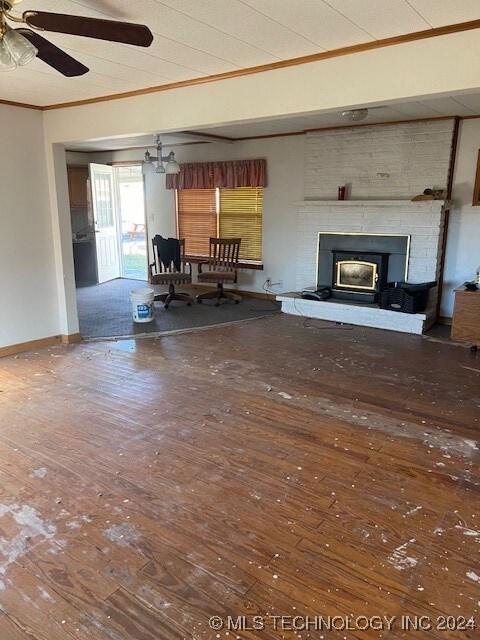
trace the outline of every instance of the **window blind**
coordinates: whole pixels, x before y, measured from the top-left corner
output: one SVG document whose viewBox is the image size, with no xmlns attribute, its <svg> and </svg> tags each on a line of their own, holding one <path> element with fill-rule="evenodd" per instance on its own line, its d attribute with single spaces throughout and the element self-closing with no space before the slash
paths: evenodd
<svg viewBox="0 0 480 640">
<path fill-rule="evenodd" d="M 185 238 L 185 253 L 191 255 L 209 256 L 209 237 L 217 237 L 216 189 L 182 189 L 177 191 L 177 212 L 178 238 Z"/>
<path fill-rule="evenodd" d="M 263 191 L 262 187 L 240 187 L 231 189 L 220 188 L 219 233 L 222 238 L 240 237 L 241 241 L 239 259 L 246 260 L 262 261 L 262 223 Z"/>
</svg>

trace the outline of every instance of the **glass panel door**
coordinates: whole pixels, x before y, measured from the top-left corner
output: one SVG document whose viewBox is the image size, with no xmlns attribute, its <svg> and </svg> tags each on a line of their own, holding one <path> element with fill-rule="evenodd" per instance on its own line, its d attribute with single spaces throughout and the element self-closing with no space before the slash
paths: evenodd
<svg viewBox="0 0 480 640">
<path fill-rule="evenodd" d="M 92 203 L 94 220 L 96 253 L 98 276 L 98 282 L 100 283 L 120 277 L 120 264 L 119 257 L 113 180 L 113 170 L 111 166 L 96 164 L 90 164 L 90 178 L 92 193 Z"/>
</svg>

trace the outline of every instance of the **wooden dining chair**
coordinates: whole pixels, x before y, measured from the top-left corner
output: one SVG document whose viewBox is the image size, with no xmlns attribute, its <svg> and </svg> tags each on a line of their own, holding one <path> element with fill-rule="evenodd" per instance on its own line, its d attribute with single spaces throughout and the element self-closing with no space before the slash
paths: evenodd
<svg viewBox="0 0 480 640">
<path fill-rule="evenodd" d="M 232 238 L 228 239 L 220 238 L 210 238 L 209 260 L 198 264 L 198 282 L 217 283 L 217 289 L 196 296 L 197 303 L 201 303 L 207 299 L 216 299 L 215 306 L 219 306 L 221 298 L 232 299 L 237 304 L 242 300 L 241 296 L 235 293 L 223 290 L 223 284 L 233 284 L 237 282 L 237 276 L 239 249 L 241 242 L 241 238 Z"/>
<path fill-rule="evenodd" d="M 172 301 L 181 301 L 186 302 L 189 307 L 193 300 L 189 294 L 175 292 L 175 284 L 191 284 L 192 279 L 191 274 L 191 267 L 190 263 L 185 262 L 185 239 L 178 240 L 173 238 L 166 239 L 157 234 L 152 240 L 154 261 L 150 265 L 149 283 L 155 285 L 160 285 L 162 284 L 170 286 L 168 292 L 156 294 L 154 300 L 164 302 L 164 308 L 168 309 Z"/>
</svg>

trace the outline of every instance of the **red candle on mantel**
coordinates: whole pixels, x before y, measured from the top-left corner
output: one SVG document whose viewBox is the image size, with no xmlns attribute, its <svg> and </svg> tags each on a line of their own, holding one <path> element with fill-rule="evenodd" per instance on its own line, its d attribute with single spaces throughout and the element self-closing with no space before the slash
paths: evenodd
<svg viewBox="0 0 480 640">
<path fill-rule="evenodd" d="M 338 200 L 345 200 L 346 188 L 345 186 L 339 186 L 338 189 Z"/>
</svg>

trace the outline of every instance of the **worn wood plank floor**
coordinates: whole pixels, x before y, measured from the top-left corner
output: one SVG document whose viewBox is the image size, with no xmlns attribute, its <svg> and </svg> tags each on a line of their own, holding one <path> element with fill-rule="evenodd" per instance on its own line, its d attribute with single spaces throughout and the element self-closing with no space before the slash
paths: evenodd
<svg viewBox="0 0 480 640">
<path fill-rule="evenodd" d="M 465 349 L 404 335 L 276 316 L 252 322 L 165 338 L 59 346 L 0 360 L 0 640 L 126 640 L 238 638 L 389 638 L 480 638 L 480 578 L 479 447 L 480 359 Z M 423 616 L 419 631 L 409 630 L 404 616 Z M 214 629 L 209 626 L 210 616 L 219 616 L 224 628 Z"/>
</svg>

